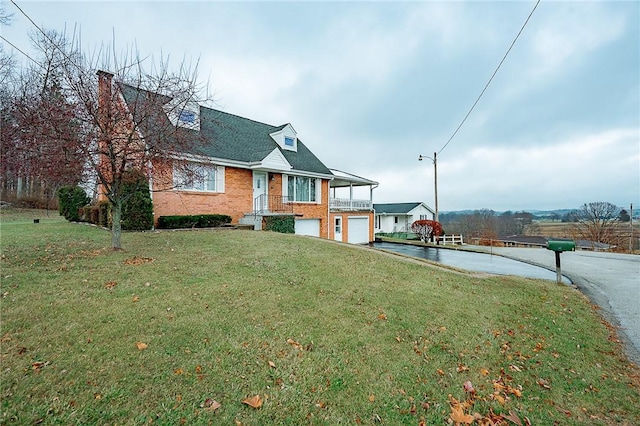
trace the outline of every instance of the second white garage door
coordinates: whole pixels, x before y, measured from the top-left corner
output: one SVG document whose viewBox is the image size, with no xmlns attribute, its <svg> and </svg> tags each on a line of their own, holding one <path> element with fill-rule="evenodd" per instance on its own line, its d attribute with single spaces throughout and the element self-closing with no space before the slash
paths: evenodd
<svg viewBox="0 0 640 426">
<path fill-rule="evenodd" d="M 320 219 L 295 219 L 295 234 L 300 235 L 304 235 L 318 237 L 320 236 Z"/>
<path fill-rule="evenodd" d="M 353 216 L 348 218 L 348 242 L 354 244 L 369 243 L 369 218 L 361 216 Z"/>
</svg>

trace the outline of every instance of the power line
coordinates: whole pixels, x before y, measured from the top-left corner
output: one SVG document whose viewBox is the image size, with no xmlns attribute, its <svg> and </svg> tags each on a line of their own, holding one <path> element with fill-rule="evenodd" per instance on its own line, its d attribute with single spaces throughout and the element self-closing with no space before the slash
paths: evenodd
<svg viewBox="0 0 640 426">
<path fill-rule="evenodd" d="M 75 62 L 60 46 L 57 41 L 54 40 L 34 22 L 32 18 L 19 6 L 17 4 L 14 0 L 11 0 L 11 3 L 21 12 L 44 37 L 51 42 L 53 46 L 59 50 L 66 60 L 78 69 L 81 73 L 85 74 L 86 70 L 82 69 L 82 67 Z"/>
<path fill-rule="evenodd" d="M 528 23 L 531 17 L 535 11 L 539 4 L 541 0 L 537 0 L 537 1 L 521 28 L 503 57 L 490 78 L 477 98 L 465 116 L 452 135 L 444 145 L 438 152 L 438 154 L 442 152 L 447 146 L 451 142 L 472 112 L 485 92 L 500 68 Z"/>
<path fill-rule="evenodd" d="M 7 39 L 4 36 L 0 35 L 0 39 L 1 39 L 7 43 L 23 55 L 38 65 L 44 68 L 40 63 L 35 60 L 30 56 Z"/>
</svg>

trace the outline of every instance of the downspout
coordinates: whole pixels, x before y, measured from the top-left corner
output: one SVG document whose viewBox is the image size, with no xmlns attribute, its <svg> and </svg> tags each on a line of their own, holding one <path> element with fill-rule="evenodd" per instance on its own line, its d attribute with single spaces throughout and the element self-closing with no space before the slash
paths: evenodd
<svg viewBox="0 0 640 426">
<path fill-rule="evenodd" d="M 370 239 L 373 238 L 371 241 L 375 241 L 375 223 L 376 217 L 375 210 L 373 207 L 373 190 L 378 187 L 378 184 L 374 185 L 376 186 L 370 185 L 370 209 L 373 213 L 373 224 L 370 226 L 373 231 L 372 235 L 370 235 Z"/>
<path fill-rule="evenodd" d="M 327 185 L 328 183 L 327 198 L 327 225 L 326 223 L 327 231 L 327 239 L 330 239 L 331 220 L 330 211 L 330 189 L 331 191 L 330 182 L 335 178 L 330 178 L 332 179 L 329 179 Z M 334 189 L 334 194 L 335 192 L 335 187 Z"/>
</svg>

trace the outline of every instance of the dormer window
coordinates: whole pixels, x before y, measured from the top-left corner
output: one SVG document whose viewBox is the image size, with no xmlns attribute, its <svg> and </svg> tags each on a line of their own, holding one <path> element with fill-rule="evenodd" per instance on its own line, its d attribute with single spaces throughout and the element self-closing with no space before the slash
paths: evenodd
<svg viewBox="0 0 640 426">
<path fill-rule="evenodd" d="M 280 128 L 279 130 L 269 134 L 275 142 L 284 150 L 297 152 L 297 146 L 298 142 L 297 138 L 297 134 L 290 123 Z"/>
<path fill-rule="evenodd" d="M 192 111 L 182 110 L 184 111 L 180 111 L 179 116 L 179 121 L 186 123 L 192 124 L 195 123 L 196 118 L 196 114 Z"/>
<path fill-rule="evenodd" d="M 164 105 L 163 108 L 173 126 L 182 127 L 194 130 L 200 130 L 200 116 L 199 118 L 200 108 L 196 102 L 180 102 L 174 99 Z"/>
</svg>

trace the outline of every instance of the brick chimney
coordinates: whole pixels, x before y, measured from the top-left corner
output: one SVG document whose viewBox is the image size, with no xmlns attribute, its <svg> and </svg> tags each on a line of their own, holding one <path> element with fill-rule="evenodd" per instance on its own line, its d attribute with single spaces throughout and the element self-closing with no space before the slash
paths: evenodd
<svg viewBox="0 0 640 426">
<path fill-rule="evenodd" d="M 113 96 L 113 78 L 114 74 L 100 70 L 97 71 L 98 81 L 98 106 L 97 117 L 100 129 L 100 138 L 98 142 L 100 146 L 100 151 L 106 152 L 106 148 L 108 136 L 111 132 L 112 120 Z M 107 173 L 109 169 L 108 165 L 108 159 L 101 155 L 99 166 L 103 173 Z M 107 199 L 103 185 L 98 184 L 98 200 L 102 201 Z"/>
</svg>

